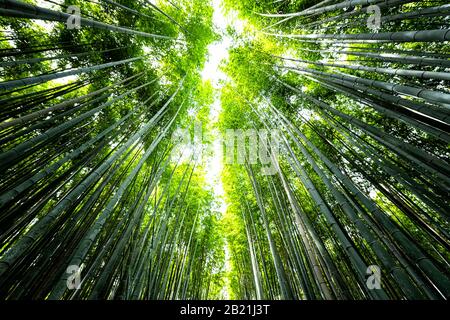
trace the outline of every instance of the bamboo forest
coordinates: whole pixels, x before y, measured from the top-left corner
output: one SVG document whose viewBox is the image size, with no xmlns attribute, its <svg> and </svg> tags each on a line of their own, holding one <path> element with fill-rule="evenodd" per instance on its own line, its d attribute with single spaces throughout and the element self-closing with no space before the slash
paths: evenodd
<svg viewBox="0 0 450 320">
<path fill-rule="evenodd" d="M 450 295 L 450 3 L 439 0 L 0 0 L 0 300 L 446 300 Z"/>
</svg>

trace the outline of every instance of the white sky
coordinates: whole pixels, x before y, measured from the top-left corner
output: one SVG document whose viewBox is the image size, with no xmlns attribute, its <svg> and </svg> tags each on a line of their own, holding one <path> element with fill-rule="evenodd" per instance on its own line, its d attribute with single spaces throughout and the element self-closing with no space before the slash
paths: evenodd
<svg viewBox="0 0 450 320">
<path fill-rule="evenodd" d="M 226 29 L 229 24 L 229 19 L 226 18 L 221 7 L 221 0 L 212 0 L 214 10 L 213 15 L 213 20 L 216 31 L 222 35 L 222 39 L 209 45 L 207 61 L 202 72 L 202 77 L 204 81 L 210 80 L 215 88 L 219 89 L 221 86 L 219 82 L 222 80 L 226 80 L 226 75 L 219 69 L 220 63 L 224 60 L 228 59 L 228 52 L 232 43 L 232 39 L 226 33 Z"/>
<path fill-rule="evenodd" d="M 226 74 L 220 70 L 221 63 L 229 59 L 229 50 L 232 46 L 233 40 L 226 32 L 227 27 L 230 26 L 235 29 L 237 33 L 242 33 L 244 22 L 238 19 L 235 14 L 225 15 L 221 6 L 222 0 L 212 0 L 212 4 L 214 9 L 213 18 L 216 31 L 222 35 L 221 40 L 213 43 L 208 47 L 208 54 L 207 61 L 202 72 L 202 79 L 205 81 L 210 81 L 216 91 L 214 101 L 210 108 L 209 121 L 212 127 L 218 122 L 222 108 L 220 98 L 220 91 L 227 79 Z M 218 129 L 214 129 L 211 133 L 214 138 L 212 149 L 212 153 L 206 160 L 206 184 L 213 190 L 215 199 L 218 207 L 217 210 L 222 214 L 226 213 L 227 205 L 225 199 L 225 195 L 221 178 L 221 174 L 223 169 L 223 146 Z M 225 241 L 224 249 L 225 253 L 225 272 L 228 273 L 231 268 L 228 245 Z M 226 283 L 222 291 L 225 299 L 229 299 L 228 285 L 229 279 L 226 279 Z"/>
<path fill-rule="evenodd" d="M 222 35 L 222 39 L 211 44 L 208 48 L 208 57 L 202 72 L 202 76 L 203 80 L 210 80 L 215 88 L 220 89 L 222 88 L 221 81 L 227 80 L 227 76 L 219 69 L 221 62 L 228 59 L 229 54 L 228 53 L 233 43 L 233 39 L 227 34 L 226 30 L 228 26 L 232 27 L 236 32 L 238 34 L 243 34 L 245 22 L 237 17 L 237 12 L 231 10 L 229 13 L 225 14 L 222 8 L 222 0 L 212 0 L 212 4 L 214 9 L 213 16 L 213 21 L 216 32 Z"/>
<path fill-rule="evenodd" d="M 211 81 L 214 87 L 217 91 L 221 89 L 222 85 L 222 81 L 226 80 L 226 75 L 220 69 L 220 65 L 222 61 L 228 59 L 228 51 L 232 42 L 231 38 L 225 35 L 226 28 L 228 23 L 223 13 L 220 0 L 212 0 L 214 11 L 213 16 L 213 20 L 215 24 L 216 31 L 223 35 L 222 40 L 211 44 L 208 48 L 208 54 L 207 61 L 202 72 L 202 77 L 204 81 Z M 224 198 L 224 194 L 223 185 L 221 179 L 221 173 L 223 168 L 222 153 L 222 142 L 218 139 L 214 139 L 214 144 L 212 147 L 212 155 L 206 161 L 206 183 L 213 189 L 215 197 L 219 206 L 218 210 L 223 214 L 226 210 L 226 204 Z M 222 109 L 220 97 L 216 91 L 214 101 L 210 108 L 209 120 L 212 126 L 217 123 L 219 115 Z M 213 130 L 212 134 L 215 138 L 221 136 L 217 130 Z"/>
<path fill-rule="evenodd" d="M 213 11 L 213 20 L 215 31 L 221 35 L 221 40 L 215 42 L 209 45 L 207 60 L 201 74 L 204 81 L 211 81 L 216 92 L 214 101 L 210 108 L 209 121 L 212 128 L 218 121 L 222 108 L 220 98 L 220 91 L 228 79 L 227 75 L 219 67 L 228 60 L 230 50 L 233 44 L 233 38 L 227 34 L 227 27 L 231 27 L 238 34 L 243 34 L 246 22 L 238 18 L 237 12 L 231 11 L 225 14 L 222 5 L 222 0 L 212 0 Z M 221 173 L 223 169 L 223 146 L 220 133 L 216 128 L 210 133 L 215 137 L 212 148 L 212 155 L 206 161 L 206 183 L 213 189 L 216 200 L 219 206 L 218 210 L 223 214 L 226 210 L 227 206 L 224 199 L 224 192 L 221 177 Z"/>
</svg>

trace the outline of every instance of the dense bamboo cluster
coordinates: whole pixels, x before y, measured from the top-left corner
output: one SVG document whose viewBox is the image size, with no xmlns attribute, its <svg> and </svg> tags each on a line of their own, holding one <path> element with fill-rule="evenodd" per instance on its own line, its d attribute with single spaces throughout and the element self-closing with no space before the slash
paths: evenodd
<svg viewBox="0 0 450 320">
<path fill-rule="evenodd" d="M 446 299 L 450 297 L 450 175 L 449 4 L 438 0 L 283 0 L 279 1 L 223 0 L 224 10 L 233 11 L 246 23 L 244 30 L 223 30 L 220 36 L 215 33 L 211 3 L 201 0 L 164 0 L 38 1 L 0 0 L 0 299 Z M 264 174 L 262 163 L 226 164 L 221 175 L 228 208 L 220 213 L 220 204 L 206 178 L 209 165 L 187 145 L 180 145 L 172 138 L 177 128 L 191 128 L 200 121 L 206 144 L 214 140 L 214 128 L 223 133 L 229 129 L 279 132 L 280 152 L 271 144 L 259 144 L 276 169 L 273 174 Z M 233 40 L 228 61 L 221 66 L 227 77 L 218 89 L 200 77 L 209 44 L 222 36 Z M 210 112 L 215 98 L 220 100 L 221 114 L 213 125 Z M 78 18 L 69 11 L 74 5 L 81 10 Z"/>
<path fill-rule="evenodd" d="M 64 1 L 57 5 L 47 2 L 48 7 L 17 1 L 1 0 L 0 10 L 3 39 L 0 54 L 1 125 L 0 238 L 0 297 L 11 299 L 37 298 L 62 299 L 146 299 L 206 298 L 212 294 L 209 290 L 214 275 L 211 269 L 220 261 L 212 244 L 215 240 L 214 217 L 210 210 L 211 195 L 200 186 L 201 177 L 195 159 L 183 162 L 172 156 L 171 134 L 193 101 L 189 93 L 195 89 L 196 73 L 175 65 L 166 70 L 159 70 L 149 64 L 150 55 L 168 55 L 170 46 L 187 41 L 195 29 L 187 30 L 168 13 L 151 2 L 103 1 L 99 3 Z M 80 5 L 82 13 L 80 29 L 72 31 L 66 28 L 65 22 L 71 17 L 66 11 L 69 5 Z M 72 290 L 68 284 L 74 275 L 69 266 L 80 267 L 80 290 Z M 61 22 L 50 32 L 41 29 L 29 19 Z M 181 16 L 180 7 L 165 7 Z M 202 57 L 205 48 L 193 43 Z M 142 53 L 142 46 L 151 47 L 151 53 Z M 114 24 L 115 19 L 125 26 Z M 76 80 L 65 80 L 70 75 Z"/>
<path fill-rule="evenodd" d="M 229 174 L 237 179 L 229 184 L 240 184 L 242 192 L 229 198 L 236 216 L 243 222 L 248 243 L 245 247 L 245 239 L 234 239 L 233 262 L 239 273 L 234 277 L 236 291 L 240 297 L 275 299 L 435 299 L 448 298 L 450 294 L 449 181 L 449 157 L 450 107 L 448 44 L 450 33 L 448 26 L 448 4 L 438 1 L 324 1 L 308 6 L 312 1 L 297 2 L 289 1 L 267 2 L 254 5 L 246 1 L 240 4 L 228 1 L 229 7 L 242 9 L 245 17 L 255 22 L 259 35 L 244 48 L 235 49 L 228 69 L 235 82 L 221 96 L 225 107 L 225 125 L 233 125 L 235 109 L 231 104 L 240 104 L 240 116 L 245 118 L 249 126 L 282 130 L 284 152 L 274 160 L 279 167 L 276 176 L 262 176 L 249 164 L 246 169 L 232 168 Z M 382 14 L 380 31 L 370 30 L 368 7 L 377 4 Z M 372 270 L 368 266 L 378 266 L 381 272 L 381 289 L 373 289 L 367 283 Z M 239 99 L 234 97 L 233 90 L 241 92 Z"/>
</svg>

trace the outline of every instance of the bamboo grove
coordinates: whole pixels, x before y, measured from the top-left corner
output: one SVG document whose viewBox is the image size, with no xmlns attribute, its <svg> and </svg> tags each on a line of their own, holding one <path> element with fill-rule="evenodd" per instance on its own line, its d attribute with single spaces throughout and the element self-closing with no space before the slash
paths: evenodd
<svg viewBox="0 0 450 320">
<path fill-rule="evenodd" d="M 0 299 L 447 299 L 450 295 L 450 163 L 449 6 L 445 1 L 381 0 L 223 0 L 219 9 L 207 1 L 193 0 L 57 0 L 28 1 L 0 0 Z M 214 188 L 208 180 L 208 161 L 195 155 L 189 147 L 178 149 L 173 137 L 177 128 L 191 128 L 200 121 L 207 144 L 216 139 L 216 131 L 265 129 L 280 134 L 280 152 L 275 154 L 273 145 L 265 145 L 276 174 L 262 175 L 261 163 L 224 164 L 221 176 L 227 207 L 222 213 Z M 217 87 L 201 78 L 210 44 L 231 39 L 228 59 L 220 65 L 226 77 Z M 242 22 L 219 31 L 213 17 L 218 9 Z M 80 266 L 81 282 L 76 291 L 68 287 L 71 266 Z M 380 271 L 380 288 L 369 287 L 368 277 L 377 267 Z M 79 28 L 68 27 L 74 6 L 80 9 Z M 217 99 L 221 107 L 217 124 L 211 121 L 210 110 Z"/>
</svg>

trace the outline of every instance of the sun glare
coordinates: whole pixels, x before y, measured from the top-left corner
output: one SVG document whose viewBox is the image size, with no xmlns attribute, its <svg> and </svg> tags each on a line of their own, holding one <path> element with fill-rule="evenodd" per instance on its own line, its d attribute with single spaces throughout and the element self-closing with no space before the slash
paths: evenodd
<svg viewBox="0 0 450 320">
<path fill-rule="evenodd" d="M 209 121 L 213 128 L 216 127 L 222 109 L 219 92 L 227 78 L 226 74 L 221 70 L 221 66 L 228 58 L 233 41 L 232 37 L 227 32 L 227 28 L 231 27 L 239 33 L 243 31 L 244 27 L 244 22 L 238 19 L 236 14 L 225 14 L 223 9 L 221 0 L 212 0 L 214 11 L 213 16 L 214 26 L 217 32 L 221 35 L 221 39 L 209 45 L 208 52 L 207 61 L 202 72 L 202 77 L 203 81 L 210 81 L 216 92 L 213 103 L 210 108 Z M 205 181 L 207 186 L 213 190 L 216 201 L 216 210 L 223 215 L 227 209 L 227 204 L 224 197 L 225 195 L 221 178 L 221 173 L 223 169 L 223 144 L 220 138 L 220 133 L 218 129 L 213 129 L 211 133 L 214 138 L 213 141 L 212 152 L 206 160 L 206 170 Z M 229 252 L 228 244 L 225 242 L 224 248 L 225 254 L 225 271 L 227 275 L 230 269 Z M 225 299 L 229 299 L 229 279 L 226 279 L 222 292 Z"/>
</svg>

